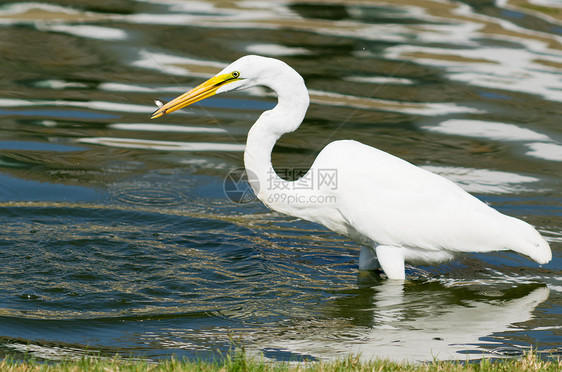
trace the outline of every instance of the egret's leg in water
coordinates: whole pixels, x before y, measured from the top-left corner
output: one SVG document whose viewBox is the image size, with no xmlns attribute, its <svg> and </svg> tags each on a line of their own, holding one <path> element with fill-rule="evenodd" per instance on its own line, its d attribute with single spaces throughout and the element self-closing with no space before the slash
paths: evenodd
<svg viewBox="0 0 562 372">
<path fill-rule="evenodd" d="M 388 246 L 382 245 L 378 245 L 375 249 L 377 258 L 382 269 L 389 279 L 396 279 L 405 280 L 405 266 L 404 261 L 403 248 L 399 247 Z"/>
<path fill-rule="evenodd" d="M 374 247 L 362 246 L 360 253 L 359 260 L 359 270 L 376 270 L 380 268 L 380 265 L 377 258 Z"/>
</svg>

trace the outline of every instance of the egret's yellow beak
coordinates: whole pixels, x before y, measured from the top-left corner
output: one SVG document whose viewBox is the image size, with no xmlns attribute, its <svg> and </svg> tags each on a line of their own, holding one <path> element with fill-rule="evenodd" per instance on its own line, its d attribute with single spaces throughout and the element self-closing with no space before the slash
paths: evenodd
<svg viewBox="0 0 562 372">
<path fill-rule="evenodd" d="M 233 73 L 223 74 L 215 76 L 189 91 L 179 96 L 167 103 L 162 105 L 151 115 L 151 119 L 154 119 L 177 110 L 214 95 L 219 88 L 224 85 L 238 80 L 238 72 Z"/>
</svg>

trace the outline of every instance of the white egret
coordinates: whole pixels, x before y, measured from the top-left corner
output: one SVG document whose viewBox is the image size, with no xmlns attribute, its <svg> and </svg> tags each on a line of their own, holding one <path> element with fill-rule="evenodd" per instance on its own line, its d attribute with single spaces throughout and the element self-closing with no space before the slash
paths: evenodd
<svg viewBox="0 0 562 372">
<path fill-rule="evenodd" d="M 382 269 L 389 279 L 405 279 L 405 262 L 435 263 L 451 259 L 458 252 L 482 252 L 511 250 L 527 256 L 541 264 L 551 261 L 551 252 L 548 244 L 532 226 L 518 219 L 504 215 L 467 193 L 453 182 L 387 153 L 353 140 L 341 140 L 330 143 L 318 155 L 311 168 L 301 180 L 287 181 L 276 175 L 271 162 L 271 152 L 277 140 L 284 134 L 296 130 L 302 122 L 309 105 L 309 95 L 303 79 L 296 71 L 282 61 L 265 57 L 250 55 L 241 58 L 207 81 L 167 103 L 158 102 L 158 108 L 151 116 L 156 118 L 216 94 L 253 87 L 259 85 L 269 87 L 277 94 L 278 104 L 260 116 L 248 133 L 244 157 L 246 171 L 251 175 L 249 182 L 257 197 L 267 206 L 276 211 L 318 223 L 363 245 L 359 259 L 359 270 Z M 312 187 L 301 187 L 304 180 Z"/>
</svg>

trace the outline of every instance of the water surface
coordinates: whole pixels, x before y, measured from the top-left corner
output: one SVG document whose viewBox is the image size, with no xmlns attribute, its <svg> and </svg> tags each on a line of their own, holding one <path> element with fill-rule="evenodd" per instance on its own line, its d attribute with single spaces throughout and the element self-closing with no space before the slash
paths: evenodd
<svg viewBox="0 0 562 372">
<path fill-rule="evenodd" d="M 227 353 L 233 341 L 272 360 L 324 359 L 349 353 L 409 360 L 458 359 L 518 355 L 532 346 L 545 355 L 561 354 L 562 255 L 562 134 L 560 122 L 562 103 L 562 6 L 551 0 L 480 2 L 397 1 L 390 4 L 373 1 L 149 1 L 120 0 L 110 2 L 57 0 L 46 3 L 22 2 L 0 5 L 1 82 L 0 103 L 0 257 L 0 353 L 29 353 L 47 359 L 78 357 L 87 352 L 149 358 L 216 358 Z M 252 53 L 281 58 L 302 74 L 311 93 L 311 106 L 301 129 L 280 138 L 272 158 L 277 171 L 308 168 L 322 147 L 336 139 L 357 139 L 449 178 L 499 210 L 535 225 L 552 246 L 554 260 L 542 266 L 510 252 L 464 255 L 446 265 L 407 267 L 408 281 L 400 285 L 357 270 L 359 246 L 319 226 L 270 211 L 259 202 L 234 203 L 224 191 L 227 174 L 241 168 L 246 133 L 261 112 L 275 106 L 275 97 L 263 88 L 220 96 L 154 122 L 149 120 L 154 98 L 171 99 L 203 81 L 237 58 Z"/>
</svg>

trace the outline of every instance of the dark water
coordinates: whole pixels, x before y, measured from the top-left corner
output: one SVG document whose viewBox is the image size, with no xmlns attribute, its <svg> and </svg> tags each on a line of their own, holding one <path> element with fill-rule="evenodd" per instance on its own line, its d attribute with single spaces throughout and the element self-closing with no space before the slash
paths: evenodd
<svg viewBox="0 0 562 372">
<path fill-rule="evenodd" d="M 212 358 L 225 354 L 234 342 L 274 360 L 322 359 L 359 351 L 364 358 L 375 356 L 415 360 L 479 358 L 483 355 L 516 355 L 533 346 L 546 355 L 562 352 L 562 177 L 562 6 L 554 0 L 432 2 L 406 0 L 387 5 L 374 1 L 256 2 L 115 0 L 106 2 L 60 0 L 47 3 L 3 2 L 0 6 L 0 278 L 0 353 L 29 353 L 49 359 L 79 356 L 86 352 L 153 358 Z M 246 132 L 260 113 L 274 105 L 276 99 L 263 90 L 220 96 L 154 122 L 147 117 L 154 109 L 153 98 L 170 99 L 208 78 L 234 59 L 251 52 L 284 59 L 304 76 L 313 99 L 307 118 L 299 130 L 280 139 L 272 158 L 277 169 L 307 168 L 323 145 L 340 138 L 358 139 L 452 179 L 499 210 L 534 224 L 551 244 L 554 259 L 543 267 L 512 253 L 470 254 L 440 266 L 408 267 L 406 284 L 396 284 L 357 270 L 359 246 L 316 225 L 271 212 L 258 202 L 235 204 L 224 194 L 224 179 L 230 171 L 241 167 Z"/>
</svg>

